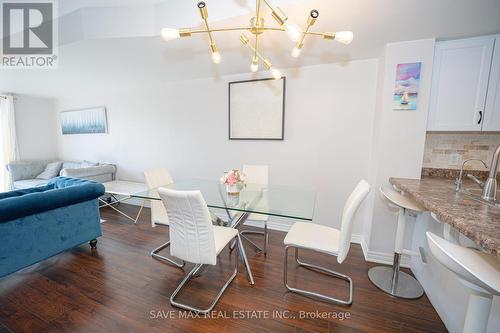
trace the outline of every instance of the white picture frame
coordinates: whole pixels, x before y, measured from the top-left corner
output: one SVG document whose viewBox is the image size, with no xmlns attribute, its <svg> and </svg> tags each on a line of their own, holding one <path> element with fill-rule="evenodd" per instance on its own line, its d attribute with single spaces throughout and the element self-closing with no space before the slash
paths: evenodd
<svg viewBox="0 0 500 333">
<path fill-rule="evenodd" d="M 285 99 L 286 77 L 277 80 L 273 79 L 263 79 L 229 82 L 229 140 L 284 140 Z"/>
</svg>

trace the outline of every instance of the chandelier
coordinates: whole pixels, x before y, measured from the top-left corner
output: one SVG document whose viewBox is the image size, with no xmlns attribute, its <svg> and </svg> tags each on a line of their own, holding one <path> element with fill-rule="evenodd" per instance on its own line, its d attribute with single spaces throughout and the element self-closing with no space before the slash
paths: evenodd
<svg viewBox="0 0 500 333">
<path fill-rule="evenodd" d="M 275 79 L 280 79 L 282 75 L 280 71 L 274 67 L 272 63 L 262 55 L 259 49 L 259 45 L 260 35 L 268 31 L 279 31 L 286 32 L 289 39 L 296 44 L 291 51 L 291 56 L 298 58 L 304 45 L 305 38 L 308 36 L 319 36 L 327 40 L 335 40 L 344 44 L 349 44 L 353 38 L 353 34 L 351 31 L 331 32 L 318 32 L 310 31 L 319 15 L 318 10 L 312 10 L 307 19 L 305 31 L 296 24 L 292 22 L 280 8 L 270 3 L 269 0 L 256 0 L 256 10 L 255 15 L 250 20 L 249 26 L 244 26 L 220 28 L 210 28 L 208 21 L 208 12 L 206 3 L 202 1 L 197 4 L 198 9 L 204 24 L 204 29 L 182 29 L 162 28 L 161 35 L 164 40 L 168 41 L 182 37 L 189 37 L 193 34 L 204 33 L 208 34 L 212 61 L 216 64 L 221 63 L 221 56 L 212 34 L 216 32 L 239 31 L 243 31 L 240 36 L 240 40 L 244 46 L 248 47 L 253 55 L 250 67 L 252 72 L 257 72 L 259 68 L 259 60 L 263 63 L 265 67 Z M 261 11 L 261 6 L 263 2 L 271 11 L 271 15 L 279 26 L 266 26 Z M 254 36 L 254 42 L 250 43 L 250 39 L 244 32 L 248 32 Z"/>
</svg>

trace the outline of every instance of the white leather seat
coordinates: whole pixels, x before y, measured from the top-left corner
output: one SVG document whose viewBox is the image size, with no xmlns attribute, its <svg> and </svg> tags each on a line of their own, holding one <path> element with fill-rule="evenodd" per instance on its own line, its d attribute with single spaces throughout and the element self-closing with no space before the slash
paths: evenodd
<svg viewBox="0 0 500 333">
<path fill-rule="evenodd" d="M 144 171 L 144 174 L 148 188 L 149 189 L 155 189 L 161 186 L 172 184 L 173 180 L 169 172 L 166 168 L 158 168 Z M 169 223 L 167 213 L 165 208 L 162 202 L 157 200 L 151 200 L 151 223 L 154 228 L 157 224 L 164 225 L 168 225 Z"/>
<path fill-rule="evenodd" d="M 486 332 L 493 295 L 497 296 L 500 295 L 500 263 L 495 256 L 483 253 L 474 249 L 466 248 L 446 240 L 428 231 L 426 234 L 430 250 L 434 257 L 443 265 L 457 276 L 471 291 L 463 329 L 463 333 L 477 333 Z"/>
<path fill-rule="evenodd" d="M 352 230 L 352 224 L 353 218 L 357 210 L 370 191 L 370 186 L 365 180 L 361 180 L 349 197 L 346 202 L 343 211 L 340 230 L 322 225 L 302 222 L 296 222 L 287 234 L 284 240 L 285 248 L 284 273 L 284 283 L 286 288 L 290 291 L 298 293 L 307 296 L 315 297 L 325 301 L 341 304 L 348 305 L 352 303 L 352 279 L 348 276 L 320 266 L 303 262 L 299 260 L 298 249 L 307 249 L 335 256 L 337 257 L 337 261 L 340 265 L 346 258 L 350 247 Z M 342 300 L 314 292 L 289 286 L 287 280 L 288 276 L 287 272 L 288 268 L 288 252 L 289 248 L 295 248 L 295 260 L 299 266 L 322 272 L 349 282 L 349 296 L 348 300 Z"/>
<path fill-rule="evenodd" d="M 229 242 L 237 236 L 239 230 L 232 228 L 220 226 L 213 226 L 214 230 L 215 246 L 215 251 L 217 255 L 223 250 L 228 243 Z"/>
<path fill-rule="evenodd" d="M 211 216 L 206 203 L 200 191 L 178 191 L 160 187 L 158 192 L 166 208 L 170 223 L 169 232 L 171 245 L 170 250 L 171 255 L 179 259 L 195 264 L 194 268 L 189 272 L 170 297 L 171 305 L 188 310 L 203 313 L 209 313 L 213 308 L 227 287 L 237 274 L 237 260 L 233 260 L 235 264 L 233 273 L 208 308 L 202 309 L 178 302 L 174 299 L 180 291 L 195 274 L 200 271 L 202 265 L 216 265 L 219 253 L 233 240 L 237 241 L 239 252 L 247 269 L 249 281 L 253 285 L 253 279 L 244 250 L 241 244 L 241 240 L 237 229 L 220 226 L 213 226 Z"/>
<path fill-rule="evenodd" d="M 291 227 L 284 240 L 284 245 L 293 245 L 305 248 L 312 248 L 319 252 L 334 255 L 338 254 L 340 242 L 340 230 L 321 225 L 304 222 L 297 222 Z"/>
</svg>

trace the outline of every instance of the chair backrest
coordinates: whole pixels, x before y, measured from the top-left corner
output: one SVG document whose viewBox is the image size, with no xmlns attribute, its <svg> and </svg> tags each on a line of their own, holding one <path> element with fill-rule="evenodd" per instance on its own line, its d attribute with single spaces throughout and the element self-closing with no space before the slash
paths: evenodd
<svg viewBox="0 0 500 333">
<path fill-rule="evenodd" d="M 216 265 L 216 253 L 214 232 L 209 210 L 205 201 L 200 191 L 178 191 L 160 187 L 158 190 L 160 196 L 166 208 L 170 224 L 169 229 L 170 243 L 170 251 L 171 255 L 188 262 L 199 264 L 205 264 Z"/>
<path fill-rule="evenodd" d="M 347 256 L 350 247 L 352 230 L 353 220 L 354 215 L 364 199 L 365 199 L 370 190 L 370 185 L 365 180 L 361 180 L 357 185 L 353 192 L 351 193 L 344 206 L 342 217 L 341 226 L 340 240 L 339 245 L 339 252 L 337 258 L 338 263 L 342 263 Z"/>
<path fill-rule="evenodd" d="M 164 185 L 168 185 L 174 182 L 169 172 L 166 168 L 159 168 L 157 169 L 153 169 L 144 171 L 144 175 L 149 189 L 157 188 Z"/>
<path fill-rule="evenodd" d="M 244 165 L 242 171 L 244 175 L 245 173 L 246 178 L 246 182 L 252 184 L 268 184 L 269 180 L 268 170 L 268 166 L 266 165 Z"/>
</svg>

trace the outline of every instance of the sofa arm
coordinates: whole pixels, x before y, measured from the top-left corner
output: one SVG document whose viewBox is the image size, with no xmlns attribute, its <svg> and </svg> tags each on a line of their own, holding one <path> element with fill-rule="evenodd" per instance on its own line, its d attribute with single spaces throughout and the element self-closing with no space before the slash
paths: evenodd
<svg viewBox="0 0 500 333">
<path fill-rule="evenodd" d="M 116 171 L 116 167 L 113 165 L 101 165 L 97 166 L 81 168 L 73 168 L 63 169 L 60 174 L 60 175 L 64 177 L 79 178 L 84 178 L 97 176 L 105 174 L 114 174 Z"/>
<path fill-rule="evenodd" d="M 13 162 L 6 165 L 7 170 L 8 170 L 11 176 L 11 181 L 15 181 L 27 179 L 34 179 L 38 175 L 45 170 L 47 162 L 43 161 L 29 162 L 22 162 Z"/>
<path fill-rule="evenodd" d="M 21 195 L 14 195 L 6 198 L 0 201 L 0 223 L 10 221 L 16 219 L 75 204 L 86 201 L 97 199 L 105 193 L 105 189 L 103 185 L 92 181 L 57 177 L 50 181 L 43 191 L 36 189 L 31 189 Z"/>
</svg>

